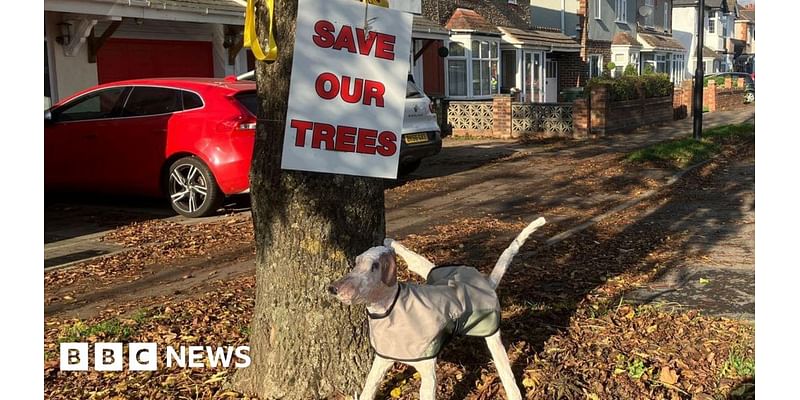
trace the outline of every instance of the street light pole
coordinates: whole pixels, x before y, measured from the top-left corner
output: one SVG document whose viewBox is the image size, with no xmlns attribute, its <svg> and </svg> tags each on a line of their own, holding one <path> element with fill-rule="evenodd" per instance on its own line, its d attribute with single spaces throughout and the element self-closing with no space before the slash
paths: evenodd
<svg viewBox="0 0 800 400">
<path fill-rule="evenodd" d="M 696 141 L 702 138 L 703 97 L 704 76 L 703 69 L 704 28 L 705 17 L 704 12 L 705 0 L 699 0 L 698 5 L 697 37 L 696 58 L 696 65 L 693 90 L 693 137 Z"/>
</svg>

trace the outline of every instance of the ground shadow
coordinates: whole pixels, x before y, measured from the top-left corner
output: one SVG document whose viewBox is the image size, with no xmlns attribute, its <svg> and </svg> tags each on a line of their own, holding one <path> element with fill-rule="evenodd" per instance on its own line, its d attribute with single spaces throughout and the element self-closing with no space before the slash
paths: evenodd
<svg viewBox="0 0 800 400">
<path fill-rule="evenodd" d="M 663 190 L 652 198 L 661 204 L 652 210 L 640 210 L 642 214 L 621 229 L 617 226 L 595 225 L 549 247 L 543 247 L 535 241 L 520 253 L 498 290 L 503 306 L 522 307 L 526 310 L 502 321 L 502 332 L 505 345 L 521 343 L 538 353 L 550 336 L 567 327 L 580 302 L 593 290 L 608 280 L 623 274 L 647 272 L 654 267 L 647 257 L 668 242 L 673 253 L 671 260 L 677 264 L 703 253 L 736 234 L 738 228 L 720 229 L 720 214 L 697 212 L 704 207 L 703 187 L 710 187 L 723 188 L 727 204 L 745 203 L 754 189 L 749 179 L 740 179 L 737 174 L 722 174 L 727 165 L 713 163 L 687 175 L 679 182 Z M 454 386 L 451 400 L 467 398 L 490 358 L 480 339 L 468 338 L 453 341 L 441 354 L 442 360 L 465 366 L 468 374 Z M 444 242 L 456 240 L 463 244 L 463 250 L 450 251 L 448 260 L 436 259 L 437 263 L 452 262 L 476 265 L 486 273 L 506 244 L 500 240 L 487 240 L 486 231 L 460 238 L 440 238 Z M 501 219 L 512 220 L 528 211 L 526 220 L 536 215 L 536 206 L 512 208 L 513 212 L 496 216 Z M 734 221 L 744 217 L 744 207 L 730 207 L 724 217 Z M 598 191 L 616 190 L 619 182 L 603 181 L 593 188 Z M 520 358 L 512 366 L 519 380 L 527 360 Z M 435 253 L 440 243 L 431 243 L 428 248 L 414 249 L 422 254 Z M 512 238 L 515 233 L 494 231 L 488 236 Z M 704 241 L 690 240 L 703 235 Z M 679 239 L 674 239 L 678 232 L 682 233 Z"/>
</svg>

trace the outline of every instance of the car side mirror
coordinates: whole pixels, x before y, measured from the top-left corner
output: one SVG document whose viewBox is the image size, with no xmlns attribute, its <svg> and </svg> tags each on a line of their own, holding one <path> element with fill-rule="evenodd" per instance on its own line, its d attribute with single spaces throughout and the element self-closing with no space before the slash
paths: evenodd
<svg viewBox="0 0 800 400">
<path fill-rule="evenodd" d="M 53 119 L 52 116 L 52 114 L 50 110 L 45 110 L 44 113 L 44 119 L 45 123 L 51 123 Z"/>
</svg>

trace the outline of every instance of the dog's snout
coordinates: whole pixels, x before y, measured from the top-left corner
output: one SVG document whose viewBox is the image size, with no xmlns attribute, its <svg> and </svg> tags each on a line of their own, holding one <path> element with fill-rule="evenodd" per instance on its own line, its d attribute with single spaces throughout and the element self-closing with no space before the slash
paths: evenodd
<svg viewBox="0 0 800 400">
<path fill-rule="evenodd" d="M 338 291 L 338 289 L 337 287 L 333 285 L 329 285 L 327 288 L 327 291 L 332 295 L 337 295 Z"/>
</svg>

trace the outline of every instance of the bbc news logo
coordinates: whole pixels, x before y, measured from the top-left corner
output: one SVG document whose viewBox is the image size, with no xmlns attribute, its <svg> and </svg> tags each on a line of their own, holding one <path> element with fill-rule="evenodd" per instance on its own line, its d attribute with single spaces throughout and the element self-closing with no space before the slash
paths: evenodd
<svg viewBox="0 0 800 400">
<path fill-rule="evenodd" d="M 89 343 L 60 343 L 60 370 L 65 371 L 89 371 L 90 356 L 93 355 L 93 366 L 95 371 L 122 371 L 126 354 L 128 362 L 128 371 L 154 371 L 158 369 L 159 349 L 157 343 L 128 343 L 125 354 L 123 343 L 102 342 L 94 344 L 93 350 L 90 354 Z M 203 368 L 207 365 L 211 368 L 227 368 L 232 365 L 237 368 L 246 368 L 252 363 L 249 354 L 249 346 L 181 346 L 177 349 L 171 346 L 165 346 L 164 364 L 167 369 L 175 366 L 181 368 Z"/>
</svg>

